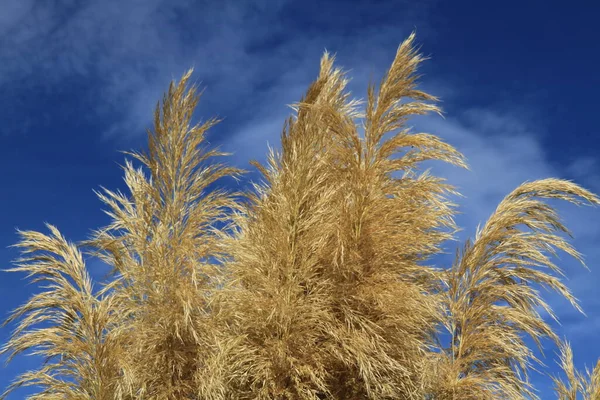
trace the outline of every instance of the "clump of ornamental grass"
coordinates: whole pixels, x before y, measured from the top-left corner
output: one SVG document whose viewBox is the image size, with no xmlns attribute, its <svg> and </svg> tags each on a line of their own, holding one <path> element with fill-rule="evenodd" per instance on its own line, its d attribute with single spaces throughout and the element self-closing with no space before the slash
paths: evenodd
<svg viewBox="0 0 600 400">
<path fill-rule="evenodd" d="M 282 154 L 270 156 L 269 169 L 261 168 L 267 183 L 259 188 L 252 207 L 239 219 L 240 233 L 231 244 L 231 292 L 224 292 L 242 328 L 235 334 L 256 340 L 244 343 L 231 356 L 243 363 L 244 396 L 264 398 L 452 398 L 521 398 L 533 396 L 526 375 L 534 358 L 522 337 L 528 333 L 537 343 L 542 337 L 558 338 L 537 312 L 537 306 L 552 312 L 530 283 L 545 285 L 555 290 L 578 307 L 571 293 L 553 274 L 538 271 L 535 266 L 546 266 L 556 273 L 561 271 L 550 259 L 555 247 L 579 258 L 579 254 L 554 231 L 568 232 L 551 208 L 536 198 L 559 198 L 579 204 L 580 199 L 597 205 L 598 197 L 570 182 L 553 179 L 524 184 L 506 198 L 473 243 L 467 243 L 464 253 L 446 274 L 425 265 L 429 257 L 439 252 L 441 243 L 450 238 L 454 229 L 452 205 L 445 196 L 454 189 L 427 172 L 417 173 L 419 162 L 436 159 L 465 167 L 462 155 L 432 134 L 413 133 L 404 125 L 408 117 L 438 111 L 434 97 L 415 89 L 416 69 L 422 59 L 412 46 L 412 35 L 400 48 L 378 91 L 370 86 L 365 114 L 356 113 L 356 102 L 341 108 L 342 91 L 336 96 L 308 97 L 297 106 L 298 115 L 282 138 Z M 452 347 L 436 353 L 427 350 L 436 343 L 436 323 L 442 323 L 450 331 Z M 321 82 L 331 69 L 328 54 L 322 59 Z M 357 117 L 363 117 L 364 138 L 358 132 Z M 304 367 L 315 375 L 301 376 Z M 298 263 L 295 252 L 305 253 Z M 307 368 L 306 362 L 322 364 Z M 533 232 L 518 230 L 523 225 Z M 318 79 L 311 89 L 320 88 Z M 446 288 L 438 285 L 440 276 Z"/>
<path fill-rule="evenodd" d="M 333 137 L 318 124 L 315 113 L 300 107 L 296 117 L 288 120 L 282 135 L 282 148 L 280 154 L 272 150 L 266 167 L 254 162 L 262 173 L 265 182 L 249 193 L 246 207 L 235 218 L 237 233 L 223 241 L 228 256 L 224 264 L 228 277 L 226 286 L 219 293 L 220 317 L 229 323 L 230 329 L 223 339 L 224 377 L 229 383 L 226 387 L 226 398 L 247 399 L 315 399 L 330 395 L 331 359 L 335 357 L 331 333 L 337 321 L 331 305 L 334 284 L 324 274 L 329 266 L 324 263 L 335 222 L 331 207 L 333 199 L 339 192 L 339 187 L 328 172 L 327 150 Z M 326 103 L 334 108 L 346 108 L 345 112 L 352 113 L 351 105 L 346 105 L 342 91 L 347 82 L 341 72 L 332 68 L 332 59 L 326 54 L 322 60 L 319 78 L 311 86 L 302 102 L 306 104 Z"/>
<path fill-rule="evenodd" d="M 239 175 L 239 170 L 221 164 L 207 161 L 224 153 L 202 147 L 207 132 L 217 121 L 213 119 L 201 124 L 191 125 L 192 114 L 199 100 L 196 88 L 188 85 L 191 69 L 176 85 L 172 83 L 161 104 L 156 107 L 153 131 L 148 131 L 148 154 L 130 153 L 146 170 L 134 168 L 131 162 L 125 164 L 125 181 L 130 193 L 129 197 L 108 190 L 99 196 L 108 207 L 112 223 L 98 232 L 88 244 L 100 252 L 103 261 L 111 265 L 118 276 L 110 285 L 115 297 L 120 298 L 121 312 L 128 317 L 121 328 L 128 341 L 127 350 L 122 357 L 125 365 L 121 382 L 126 392 L 141 398 L 162 399 L 176 399 L 195 398 L 205 383 L 197 378 L 197 371 L 203 369 L 213 346 L 209 298 L 218 274 L 217 265 L 209 259 L 218 255 L 216 226 L 227 222 L 228 210 L 236 206 L 233 196 L 220 189 L 207 191 L 208 187 L 220 178 Z"/>
<path fill-rule="evenodd" d="M 373 84 L 368 87 L 366 107 L 359 121 L 352 115 L 324 104 L 307 105 L 316 116 L 322 131 L 330 131 L 334 139 L 329 152 L 328 172 L 339 185 L 329 211 L 334 217 L 334 228 L 325 261 L 329 266 L 324 277 L 335 284 L 331 302 L 337 320 L 331 331 L 335 353 L 330 384 L 336 398 L 363 398 L 384 399 L 423 398 L 423 360 L 440 316 L 437 273 L 428 263 L 431 256 L 439 252 L 441 243 L 451 238 L 456 228 L 453 220 L 454 208 L 447 196 L 454 193 L 452 186 L 426 172 L 418 172 L 419 163 L 433 159 L 466 168 L 463 156 L 455 149 L 432 134 L 412 132 L 405 124 L 411 116 L 441 112 L 435 105 L 436 98 L 416 89 L 416 69 L 423 59 L 413 46 L 413 34 L 399 48 L 392 64 L 377 89 Z"/>
<path fill-rule="evenodd" d="M 455 206 L 448 197 L 457 194 L 453 187 L 420 167 L 423 161 L 437 160 L 466 168 L 465 157 L 434 134 L 413 132 L 406 122 L 413 116 L 440 112 L 434 97 L 417 89 L 417 68 L 424 58 L 417 52 L 413 34 L 399 46 L 396 57 L 378 86 L 368 86 L 366 105 L 349 97 L 346 74 L 333 66 L 334 56 L 324 53 L 319 74 L 284 125 L 280 151 L 270 150 L 266 166 L 253 161 L 264 180 L 242 196 L 214 187 L 221 178 L 238 176 L 242 171 L 211 160 L 225 153 L 203 147 L 207 132 L 217 120 L 192 125 L 192 115 L 200 97 L 195 86 L 189 85 L 190 71 L 170 87 L 155 112 L 154 129 L 148 132 L 148 153 L 127 153 L 142 166 L 127 161 L 124 167 L 128 195 L 107 190 L 99 194 L 112 221 L 83 244 L 114 270 L 101 291 L 93 292 L 80 247 L 67 242 L 52 225 L 49 234 L 21 232 L 24 256 L 13 269 L 50 284 L 14 312 L 7 322 L 21 321 L 1 352 L 13 356 L 29 350 L 46 357 L 43 367 L 20 376 L 4 395 L 21 385 L 41 387 L 30 399 L 179 399 L 378 399 L 535 399 L 527 374 L 538 361 L 524 340 L 529 335 L 539 346 L 546 337 L 560 345 L 566 382 L 554 377 L 558 399 L 600 399 L 600 365 L 584 374 L 575 370 L 569 345 L 560 341 L 538 310 L 554 315 L 536 288 L 549 287 L 580 309 L 575 298 L 559 278 L 563 271 L 551 260 L 559 249 L 581 261 L 581 256 L 562 236 L 570 233 L 544 199 L 558 199 L 577 204 L 599 204 L 598 197 L 570 181 L 550 179 L 524 183 L 506 197 L 449 268 L 432 265 L 432 259 L 456 231 Z M 441 345 L 445 336 L 451 337 L 449 347 Z"/>
<path fill-rule="evenodd" d="M 571 182 L 555 179 L 546 179 L 522 184 L 504 199 L 483 227 L 478 229 L 474 240 L 467 242 L 447 275 L 445 327 L 451 336 L 450 346 L 439 355 L 434 370 L 434 399 L 517 399 L 536 398 L 528 379 L 528 372 L 537 360 L 524 341 L 526 334 L 541 348 L 541 339 L 548 338 L 560 345 L 559 339 L 548 323 L 544 321 L 538 310 L 544 310 L 555 319 L 554 314 L 535 286 L 542 286 L 554 291 L 569 301 L 576 309 L 581 310 L 570 290 L 557 278 L 563 273 L 550 257 L 557 254 L 557 250 L 563 251 L 582 262 L 581 256 L 560 234 L 570 234 L 552 207 L 540 199 L 560 199 L 576 204 L 599 204 L 598 197 Z"/>
<path fill-rule="evenodd" d="M 556 377 L 552 378 L 555 384 L 554 388 L 559 400 L 576 400 L 580 398 L 584 400 L 596 400 L 600 399 L 600 359 L 591 372 L 587 367 L 585 373 L 577 371 L 574 365 L 573 358 L 573 353 L 570 344 L 566 341 L 560 342 L 560 365 L 566 377 L 566 382 Z M 582 397 L 578 397 L 580 393 Z"/>
<path fill-rule="evenodd" d="M 234 398 L 418 398 L 423 396 L 422 380 L 424 355 L 441 315 L 440 299 L 429 291 L 438 286 L 436 271 L 423 264 L 454 231 L 453 206 L 445 196 L 453 190 L 441 179 L 413 171 L 421 161 L 440 160 L 465 167 L 462 155 L 431 134 L 413 133 L 402 125 L 411 116 L 440 111 L 432 103 L 436 98 L 415 89 L 415 71 L 422 58 L 412 49 L 413 35 L 398 50 L 395 60 L 378 89 L 370 86 L 365 113 L 357 112 L 358 104 L 344 92 L 346 81 L 342 72 L 332 68 L 333 59 L 326 53 L 322 60 L 319 78 L 312 84 L 306 96 L 295 108 L 297 115 L 289 120 L 282 136 L 281 154 L 271 153 L 267 167 L 258 165 L 266 181 L 252 194 L 250 206 L 236 221 L 240 231 L 228 243 L 230 259 L 224 263 L 232 278 L 223 293 L 223 310 L 234 323 L 233 336 L 246 338 L 234 347 L 227 347 L 232 371 L 226 375 L 236 383 L 232 388 Z M 359 119 L 363 119 L 364 138 L 360 135 Z"/>
<path fill-rule="evenodd" d="M 240 171 L 217 163 L 208 164 L 207 160 L 225 154 L 202 147 L 207 130 L 218 121 L 212 119 L 201 125 L 191 126 L 191 118 L 199 98 L 195 87 L 189 87 L 190 70 L 177 85 L 172 84 L 155 113 L 154 132 L 148 131 L 148 154 L 129 153 L 145 167 L 136 169 L 129 160 L 125 166 L 125 180 L 130 196 L 107 190 L 98 196 L 109 207 L 110 225 L 98 231 L 84 245 L 93 249 L 93 253 L 113 268 L 113 278 L 101 291 L 102 298 L 95 297 L 79 248 L 67 243 L 53 226 L 51 237 L 35 232 L 24 232 L 21 246 L 27 254 L 40 254 L 21 260 L 19 266 L 9 271 L 28 271 L 35 281 L 48 280 L 53 284 L 15 312 L 7 323 L 27 314 L 3 350 L 14 355 L 30 349 L 52 361 L 38 371 L 24 374 L 10 389 L 23 385 L 38 385 L 44 389 L 36 398 L 103 399 L 172 399 L 195 398 L 207 384 L 198 373 L 210 368 L 210 354 L 214 348 L 209 300 L 210 292 L 218 279 L 217 266 L 210 259 L 218 254 L 215 230 L 227 223 L 229 209 L 236 206 L 233 196 L 220 189 L 206 191 L 209 186 L 222 177 L 238 175 Z M 50 322 L 49 327 L 25 330 L 38 322 Z"/>
<path fill-rule="evenodd" d="M 16 261 L 16 267 L 6 270 L 13 272 L 26 272 L 33 282 L 46 282 L 43 291 L 31 297 L 29 301 L 15 310 L 5 323 L 20 321 L 9 340 L 2 348 L 1 353 L 9 354 L 8 361 L 18 354 L 28 351 L 32 354 L 42 356 L 45 362 L 39 369 L 27 372 L 18 377 L 0 397 L 4 398 L 15 389 L 22 386 L 37 386 L 40 391 L 29 399 L 91 399 L 106 400 L 118 398 L 119 392 L 116 382 L 119 372 L 119 360 L 123 355 L 119 340 L 120 318 L 116 311 L 115 297 L 94 292 L 81 251 L 74 244 L 67 242 L 54 225 L 47 225 L 50 234 L 28 231 L 19 232 L 21 240 L 16 246 L 22 250 L 23 257 Z"/>
</svg>

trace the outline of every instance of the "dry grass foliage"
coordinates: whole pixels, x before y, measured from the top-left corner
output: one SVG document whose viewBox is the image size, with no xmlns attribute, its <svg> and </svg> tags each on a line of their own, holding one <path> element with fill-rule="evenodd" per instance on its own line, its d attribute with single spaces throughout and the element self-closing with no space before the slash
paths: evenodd
<svg viewBox="0 0 600 400">
<path fill-rule="evenodd" d="M 2 398 L 19 386 L 38 386 L 42 389 L 30 399 L 113 399 L 115 392 L 115 381 L 119 372 L 118 366 L 120 354 L 118 317 L 114 312 L 114 298 L 98 296 L 92 292 L 92 283 L 85 266 L 82 255 L 78 248 L 65 240 L 54 226 L 48 225 L 50 235 L 30 231 L 20 232 L 22 241 L 17 245 L 22 249 L 23 257 L 17 261 L 17 266 L 7 271 L 26 272 L 33 282 L 47 282 L 43 291 L 33 296 L 27 303 L 15 310 L 5 323 L 20 320 L 10 339 L 2 348 L 2 353 L 9 353 L 9 360 L 18 354 L 29 350 L 44 357 L 44 365 L 37 370 L 25 373 L 7 389 Z"/>
<path fill-rule="evenodd" d="M 541 347 L 541 339 L 547 337 L 559 343 L 559 339 L 537 310 L 543 309 L 554 318 L 552 311 L 533 284 L 550 288 L 571 302 L 579 310 L 575 297 L 557 276 L 561 274 L 560 268 L 550 258 L 559 249 L 581 261 L 581 257 L 558 233 L 570 233 L 560 221 L 554 209 L 540 200 L 544 198 L 565 200 L 577 204 L 589 203 L 598 204 L 598 197 L 570 182 L 554 179 L 545 179 L 523 184 L 504 199 L 482 229 L 478 229 L 475 239 L 466 243 L 462 252 L 448 272 L 446 298 L 446 315 L 443 322 L 451 337 L 451 348 L 441 353 L 441 360 L 437 360 L 437 375 L 443 377 L 444 385 L 436 385 L 440 398 L 489 399 L 503 398 L 516 399 L 534 397 L 527 380 L 527 373 L 535 359 L 530 348 L 524 343 L 524 334 L 529 336 Z"/>
<path fill-rule="evenodd" d="M 440 112 L 434 97 L 417 89 L 417 67 L 423 61 L 410 36 L 399 48 L 391 66 L 378 86 L 369 85 L 365 103 L 350 98 L 345 72 L 333 67 L 334 56 L 324 54 L 319 74 L 284 125 L 280 151 L 270 150 L 266 165 L 254 162 L 264 180 L 243 194 L 213 188 L 220 178 L 239 176 L 242 171 L 211 160 L 222 152 L 204 147 L 206 132 L 217 120 L 191 125 L 192 115 L 200 96 L 189 82 L 191 71 L 170 88 L 155 113 L 154 129 L 148 132 L 148 153 L 128 153 L 141 167 L 128 160 L 123 168 L 129 194 L 105 190 L 99 195 L 112 222 L 79 246 L 68 243 L 52 225 L 49 234 L 21 232 L 24 257 L 10 271 L 27 272 L 34 282 L 46 280 L 50 284 L 14 312 L 7 322 L 20 322 L 2 352 L 12 356 L 29 350 L 46 358 L 41 369 L 23 374 L 4 395 L 24 384 L 40 388 L 30 399 L 453 399 L 519 399 L 536 398 L 527 374 L 538 361 L 524 340 L 528 336 L 540 345 L 546 337 L 560 345 L 566 382 L 554 377 L 558 399 L 600 399 L 600 365 L 584 374 L 575 370 L 569 345 L 560 341 L 538 310 L 554 314 L 537 289 L 544 285 L 579 307 L 575 298 L 559 278 L 562 272 L 552 258 L 559 249 L 581 260 L 579 253 L 563 238 L 568 231 L 544 199 L 558 199 L 577 204 L 599 204 L 598 197 L 568 180 L 549 179 L 524 183 L 505 198 L 472 241 L 468 241 L 450 268 L 436 268 L 430 260 L 455 233 L 455 206 L 448 197 L 457 194 L 452 186 L 421 168 L 422 161 L 437 160 L 467 168 L 460 152 L 431 133 L 413 133 L 406 123 L 411 116 Z M 94 292 L 82 252 L 83 248 L 112 267 L 113 272 L 100 291 Z M 449 335 L 449 346 L 440 344 Z"/>
<path fill-rule="evenodd" d="M 576 400 L 581 397 L 584 400 L 596 400 L 600 399 L 600 359 L 592 371 L 586 370 L 585 374 L 576 370 L 573 361 L 573 354 L 570 345 L 567 341 L 560 342 L 560 365 L 565 374 L 567 380 L 565 381 L 553 376 L 556 392 L 559 400 Z"/>
</svg>

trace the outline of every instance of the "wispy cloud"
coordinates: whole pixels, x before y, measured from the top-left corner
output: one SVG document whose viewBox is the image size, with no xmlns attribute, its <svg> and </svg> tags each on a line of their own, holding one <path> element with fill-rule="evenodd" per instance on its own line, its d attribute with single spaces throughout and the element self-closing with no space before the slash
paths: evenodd
<svg viewBox="0 0 600 400">
<path fill-rule="evenodd" d="M 265 35 L 266 29 L 258 23 L 278 10 L 265 2 L 239 6 L 232 2 L 193 2 L 185 0 L 163 1 L 159 0 L 135 1 L 72 2 L 68 1 L 32 2 L 17 0 L 9 0 L 3 3 L 3 15 L 0 21 L 0 87 L 4 88 L 19 85 L 21 91 L 28 86 L 32 90 L 55 90 L 66 87 L 78 80 L 87 81 L 87 86 L 97 98 L 95 112 L 102 114 L 120 114 L 115 124 L 108 129 L 108 135 L 137 134 L 151 118 L 152 109 L 170 80 L 179 77 L 185 69 L 194 66 L 198 76 L 216 90 L 233 93 L 248 93 L 257 81 L 257 63 L 250 62 L 244 46 Z M 227 96 L 222 96 L 223 103 L 227 105 Z"/>
<path fill-rule="evenodd" d="M 59 0 L 44 2 L 8 0 L 3 3 L 3 15 L 0 19 L 0 87 L 5 88 L 17 85 L 35 90 L 57 90 L 82 80 L 94 107 L 90 112 L 113 118 L 105 133 L 108 137 L 140 135 L 151 119 L 151 111 L 170 79 L 179 77 L 185 69 L 193 66 L 199 79 L 208 89 L 204 107 L 226 115 L 234 114 L 239 118 L 248 118 L 264 106 L 258 101 L 272 93 L 271 85 L 290 77 L 301 82 L 326 46 L 372 59 L 380 57 L 386 50 L 382 44 L 398 43 L 402 38 L 398 33 L 399 28 L 408 32 L 427 10 L 428 1 L 419 6 L 408 7 L 403 20 L 374 25 L 366 23 L 393 8 L 393 2 L 385 2 L 377 7 L 360 4 L 362 19 L 356 20 L 356 13 L 336 4 L 297 4 L 287 0 L 276 2 L 262 1 L 240 2 L 228 0 L 219 2 L 180 0 L 137 0 L 127 1 L 109 0 L 100 2 Z M 303 15 L 310 16 L 311 26 L 294 26 L 294 21 Z M 322 30 L 334 15 L 337 28 L 324 36 Z M 421 33 L 427 32 L 427 24 L 420 23 Z M 314 7 L 318 5 L 320 12 L 315 14 Z"/>
</svg>

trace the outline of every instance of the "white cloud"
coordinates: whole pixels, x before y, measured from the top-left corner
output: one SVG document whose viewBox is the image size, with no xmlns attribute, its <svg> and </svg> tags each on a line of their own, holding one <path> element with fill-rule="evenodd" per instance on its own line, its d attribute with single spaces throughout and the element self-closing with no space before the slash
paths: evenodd
<svg viewBox="0 0 600 400">
<path fill-rule="evenodd" d="M 289 30 L 279 13 L 294 2 L 287 0 L 275 2 L 263 0 L 242 3 L 230 0 L 216 2 L 183 0 L 108 0 L 100 2 L 75 2 L 71 0 L 58 0 L 43 2 L 8 0 L 3 3 L 3 15 L 0 19 L 0 32 L 11 32 L 0 39 L 0 88 L 10 85 L 51 89 L 68 87 L 73 79 L 95 81 L 94 108 L 90 112 L 115 119 L 105 133 L 110 138 L 140 138 L 151 121 L 153 107 L 172 78 L 177 80 L 188 67 L 195 66 L 195 75 L 207 89 L 201 108 L 228 117 L 234 116 L 248 120 L 255 118 L 256 111 L 263 113 L 262 106 L 274 93 L 270 86 L 309 81 L 318 66 L 318 60 L 325 47 L 352 57 L 359 54 L 362 59 L 375 62 L 379 59 L 393 57 L 394 48 L 419 20 L 421 36 L 430 31 L 422 16 L 427 13 L 429 2 L 405 8 L 404 17 L 411 22 L 396 21 L 392 24 L 362 26 L 343 10 L 336 10 L 341 24 L 357 23 L 357 29 L 331 32 L 325 37 L 310 29 Z M 362 5 L 366 14 L 376 9 Z M 392 2 L 377 8 L 393 7 Z M 400 37 L 398 30 L 406 31 Z"/>
<path fill-rule="evenodd" d="M 2 6 L 0 32 L 11 32 L 0 39 L 0 87 L 18 84 L 21 89 L 41 85 L 49 89 L 68 86 L 73 79 L 95 80 L 97 84 L 97 110 L 90 110 L 102 113 L 118 112 L 121 118 L 107 131 L 109 135 L 139 135 L 151 120 L 153 107 L 168 85 L 170 79 L 177 79 L 188 67 L 195 66 L 196 76 L 212 85 L 211 90 L 221 90 L 220 105 L 230 105 L 229 95 L 250 94 L 259 74 L 264 73 L 245 51 L 246 42 L 265 36 L 265 27 L 260 27 L 258 16 L 262 13 L 267 18 L 279 9 L 263 2 L 240 6 L 230 1 L 196 3 L 186 0 L 150 0 L 86 2 L 57 1 L 43 2 L 22 2 L 12 0 Z"/>
</svg>

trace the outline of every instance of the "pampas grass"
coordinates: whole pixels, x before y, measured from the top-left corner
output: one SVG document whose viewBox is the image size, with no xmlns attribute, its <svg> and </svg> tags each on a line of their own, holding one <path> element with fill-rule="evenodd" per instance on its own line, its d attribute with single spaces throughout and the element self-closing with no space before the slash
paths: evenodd
<svg viewBox="0 0 600 400">
<path fill-rule="evenodd" d="M 586 369 L 585 374 L 576 370 L 573 361 L 573 355 L 569 341 L 561 341 L 559 346 L 560 350 L 560 365 L 567 379 L 564 381 L 556 377 L 552 378 L 555 385 L 555 391 L 559 400 L 576 400 L 581 397 L 584 400 L 596 400 L 600 399 L 600 359 L 592 370 Z"/>
<path fill-rule="evenodd" d="M 463 154 L 432 133 L 414 133 L 405 124 L 413 116 L 441 112 L 434 97 L 417 89 L 417 69 L 422 60 L 411 36 L 398 47 L 395 59 L 378 86 L 369 84 L 365 103 L 350 98 L 345 71 L 334 67 L 334 56 L 324 53 L 318 75 L 283 126 L 280 151 L 271 150 L 265 165 L 253 162 L 264 180 L 242 194 L 211 188 L 223 177 L 238 177 L 243 171 L 212 160 L 222 152 L 204 147 L 206 131 L 219 121 L 190 124 L 199 96 L 188 71 L 177 84 L 173 82 L 155 112 L 154 129 L 148 132 L 148 153 L 130 152 L 124 167 L 128 195 L 108 190 L 98 193 L 112 221 L 79 246 L 67 242 L 55 227 L 49 225 L 50 233 L 21 232 L 23 257 L 10 272 L 27 272 L 34 282 L 50 282 L 6 321 L 19 324 L 1 351 L 11 357 L 30 350 L 47 358 L 42 368 L 22 374 L 4 394 L 22 385 L 36 385 L 41 391 L 30 399 L 453 399 L 519 399 L 536 398 L 527 374 L 539 363 L 524 340 L 528 336 L 539 345 L 547 337 L 559 345 L 566 382 L 554 376 L 558 399 L 600 398 L 600 365 L 584 374 L 575 370 L 569 345 L 560 339 L 538 310 L 554 315 L 537 288 L 545 285 L 580 309 L 573 294 L 560 280 L 562 271 L 552 258 L 559 249 L 581 261 L 581 255 L 563 238 L 568 231 L 546 199 L 597 205 L 598 197 L 574 183 L 554 178 L 524 183 L 507 196 L 475 236 L 465 244 L 450 267 L 433 265 L 431 260 L 458 229 L 454 222 L 455 208 L 449 197 L 458 193 L 450 184 L 420 168 L 423 161 L 436 160 L 467 168 Z M 111 266 L 114 271 L 99 291 L 93 291 L 83 254 L 84 250 Z M 449 346 L 442 345 L 444 335 L 451 337 Z"/>
</svg>

